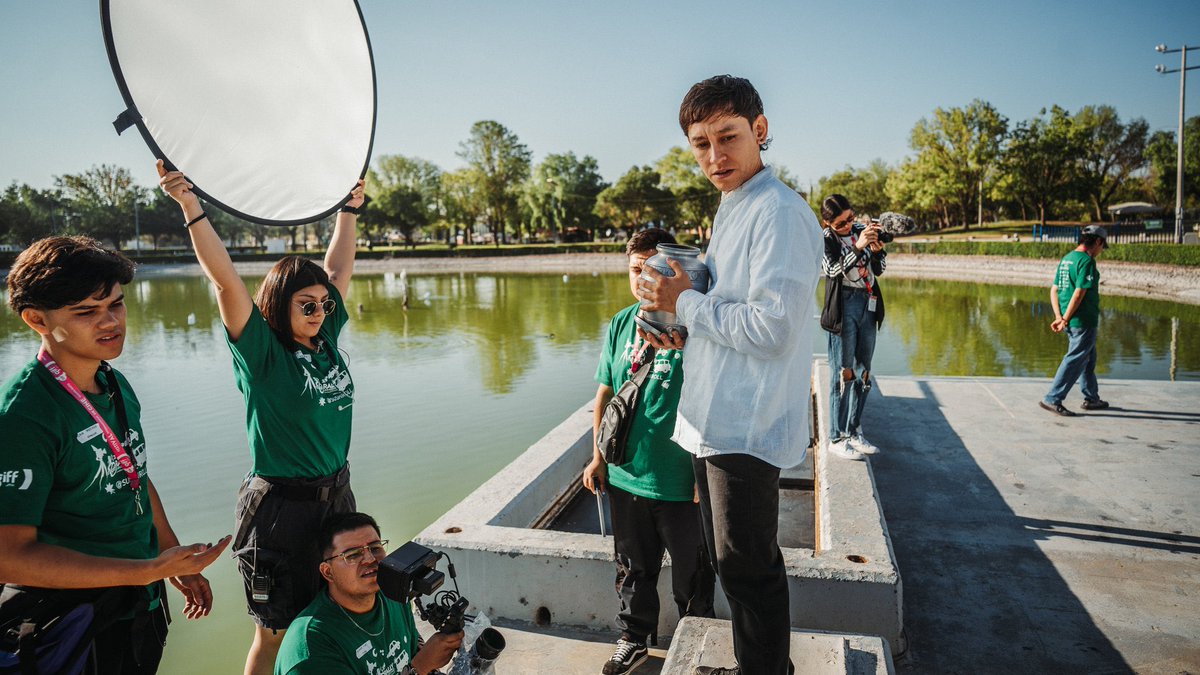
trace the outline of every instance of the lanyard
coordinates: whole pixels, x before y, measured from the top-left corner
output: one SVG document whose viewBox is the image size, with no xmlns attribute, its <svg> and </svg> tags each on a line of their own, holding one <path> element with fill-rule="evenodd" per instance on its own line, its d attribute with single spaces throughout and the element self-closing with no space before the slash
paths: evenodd
<svg viewBox="0 0 1200 675">
<path fill-rule="evenodd" d="M 127 476 L 135 498 L 136 511 L 139 516 L 143 513 L 140 497 L 140 480 L 134 463 L 116 435 L 76 384 L 71 380 L 69 375 L 42 349 L 37 356 L 40 363 L 49 371 L 52 376 L 88 413 L 98 425 L 115 458 Z M 124 412 L 124 407 L 118 383 L 109 366 L 102 362 L 100 368 L 106 372 L 108 383 L 117 404 L 119 417 L 123 426 L 128 427 Z"/>
<path fill-rule="evenodd" d="M 650 346 L 648 341 L 643 343 L 640 349 L 637 348 L 637 341 L 641 338 L 635 338 L 633 346 L 631 350 L 631 361 L 630 374 L 636 374 L 639 369 L 645 365 L 643 362 L 643 355 Z M 650 353 L 652 358 L 653 352 Z"/>
<path fill-rule="evenodd" d="M 870 274 L 865 258 L 861 258 L 858 265 L 861 269 L 860 275 L 863 282 L 869 295 L 873 296 L 873 291 L 869 280 Z M 855 236 L 852 232 L 850 235 L 852 246 L 857 241 Z"/>
</svg>

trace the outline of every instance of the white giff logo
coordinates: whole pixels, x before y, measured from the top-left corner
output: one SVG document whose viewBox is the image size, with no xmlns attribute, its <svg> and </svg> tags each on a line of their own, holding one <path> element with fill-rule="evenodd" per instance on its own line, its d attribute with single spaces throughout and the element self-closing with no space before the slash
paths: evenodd
<svg viewBox="0 0 1200 675">
<path fill-rule="evenodd" d="M 33 473 L 31 469 L 23 469 L 21 470 L 11 470 L 0 472 L 0 487 L 9 487 L 16 486 L 17 490 L 27 490 L 32 482 Z"/>
</svg>

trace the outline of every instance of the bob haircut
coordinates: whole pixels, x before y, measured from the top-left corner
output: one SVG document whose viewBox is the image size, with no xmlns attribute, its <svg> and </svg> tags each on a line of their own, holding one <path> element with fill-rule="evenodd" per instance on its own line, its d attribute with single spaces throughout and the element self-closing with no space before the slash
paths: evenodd
<svg viewBox="0 0 1200 675">
<path fill-rule="evenodd" d="M 97 240 L 83 236 L 56 236 L 37 240 L 18 256 L 7 278 L 8 304 L 18 314 L 28 308 L 51 310 L 74 304 L 90 297 L 109 294 L 116 283 L 126 285 L 133 280 L 135 264 L 119 252 L 104 248 Z"/>
<path fill-rule="evenodd" d="M 290 305 L 294 294 L 301 289 L 315 285 L 329 288 L 329 278 L 324 269 L 313 261 L 294 255 L 289 255 L 278 261 L 268 273 L 259 287 L 254 300 L 270 328 L 284 345 L 290 348 L 295 342 L 290 319 Z"/>
<path fill-rule="evenodd" d="M 761 97 L 749 80 L 729 75 L 719 75 L 707 79 L 693 85 L 684 98 L 679 111 L 679 125 L 686 136 L 691 125 L 708 119 L 716 115 L 729 115 L 743 117 L 752 125 L 759 116 L 764 114 L 764 107 Z M 767 138 L 759 147 L 760 151 L 766 151 L 772 139 Z"/>
<path fill-rule="evenodd" d="M 660 244 L 664 243 L 673 244 L 677 243 L 675 237 L 665 230 L 660 228 L 649 228 L 637 232 L 631 237 L 627 243 L 625 252 L 627 257 L 639 252 L 656 251 L 656 247 Z"/>
<path fill-rule="evenodd" d="M 853 209 L 847 197 L 840 194 L 834 193 L 825 198 L 822 203 L 821 210 L 822 224 L 825 228 L 844 212 Z"/>
</svg>

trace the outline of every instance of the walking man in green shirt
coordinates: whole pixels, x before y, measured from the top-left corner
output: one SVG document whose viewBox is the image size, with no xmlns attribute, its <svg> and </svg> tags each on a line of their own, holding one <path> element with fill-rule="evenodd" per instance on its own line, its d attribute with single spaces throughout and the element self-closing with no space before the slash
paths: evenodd
<svg viewBox="0 0 1200 675">
<path fill-rule="evenodd" d="M 1081 389 L 1085 399 L 1081 406 L 1084 410 L 1101 410 L 1110 405 L 1099 397 L 1098 384 L 1095 373 L 1097 336 L 1099 319 L 1099 295 L 1100 275 L 1094 259 L 1107 247 L 1107 231 L 1099 225 L 1089 225 L 1083 229 L 1079 245 L 1060 261 L 1051 291 L 1051 303 L 1056 317 L 1050 328 L 1055 332 L 1066 332 L 1069 340 L 1067 353 L 1062 361 L 1049 391 L 1040 403 L 1041 407 L 1060 416 L 1069 417 L 1078 415 L 1062 405 L 1065 396 L 1082 374 Z"/>
</svg>

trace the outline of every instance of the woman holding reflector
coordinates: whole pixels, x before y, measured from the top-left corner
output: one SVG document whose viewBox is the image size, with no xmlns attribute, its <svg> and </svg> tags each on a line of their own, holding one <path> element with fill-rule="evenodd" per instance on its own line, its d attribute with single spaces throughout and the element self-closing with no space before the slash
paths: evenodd
<svg viewBox="0 0 1200 675">
<path fill-rule="evenodd" d="M 285 629 L 319 592 L 319 553 L 314 535 L 327 513 L 355 511 L 355 500 L 350 488 L 347 458 L 350 442 L 354 386 L 338 346 L 338 336 L 349 318 L 343 301 L 350 284 L 355 254 L 357 209 L 364 201 L 361 180 L 338 216 L 323 267 L 299 256 L 287 256 L 273 266 L 253 299 L 182 172 L 167 171 L 159 160 L 160 187 L 181 205 L 197 258 L 214 287 L 234 365 L 236 383 L 244 396 L 252 467 L 238 494 L 233 550 L 244 580 L 249 611 L 258 626 L 245 666 L 245 673 L 270 673 Z"/>
</svg>

